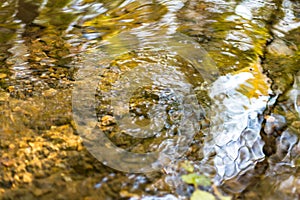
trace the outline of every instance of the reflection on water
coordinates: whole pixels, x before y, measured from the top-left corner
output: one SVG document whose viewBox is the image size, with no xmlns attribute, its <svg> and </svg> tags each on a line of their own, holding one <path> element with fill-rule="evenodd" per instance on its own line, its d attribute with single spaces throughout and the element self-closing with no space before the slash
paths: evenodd
<svg viewBox="0 0 300 200">
<path fill-rule="evenodd" d="M 0 2 L 0 190 L 0 195 L 8 199 L 17 199 L 21 193 L 27 199 L 75 198 L 138 198 L 145 199 L 158 198 L 165 199 L 188 198 L 195 188 L 182 183 L 180 176 L 185 173 L 180 164 L 184 159 L 192 162 L 197 173 L 206 175 L 225 191 L 237 198 L 252 199 L 297 199 L 300 190 L 299 171 L 299 95 L 299 15 L 300 2 L 289 0 L 269 0 L 265 1 L 251 0 L 232 1 L 212 0 L 157 0 L 153 1 L 119 0 L 115 1 L 105 0 L 58 0 L 44 1 L 11 0 Z M 86 90 L 96 93 L 95 109 L 87 110 L 99 119 L 99 124 L 95 119 L 83 121 L 83 125 L 100 127 L 113 144 L 124 150 L 137 153 L 145 153 L 166 148 L 166 154 L 177 157 L 158 174 L 137 175 L 118 172 L 106 167 L 91 156 L 82 144 L 72 118 L 72 90 L 76 84 L 83 84 Z M 198 188 L 218 196 L 214 187 L 203 187 L 199 184 Z M 183 145 L 179 148 L 172 146 L 175 141 Z M 93 187 L 103 179 L 99 187 Z M 129 161 L 137 168 L 136 162 Z M 201 49 L 200 44 L 208 53 Z M 92 89 L 97 87 L 97 93 Z"/>
<path fill-rule="evenodd" d="M 284 13 L 284 17 L 278 21 L 276 25 L 274 27 L 274 32 L 277 36 L 282 37 L 284 37 L 284 33 L 288 33 L 290 31 L 299 27 L 300 26 L 299 17 L 297 14 L 299 15 L 300 14 L 295 12 L 299 12 L 299 6 L 300 6 L 298 2 L 297 3 L 293 3 L 293 2 L 289 0 L 285 0 L 283 1 L 282 2 L 282 8 L 281 8 Z"/>
<path fill-rule="evenodd" d="M 205 98 L 203 94 L 195 94 L 194 89 L 205 84 L 211 83 L 214 79 L 212 71 L 216 73 L 212 60 L 208 58 L 206 53 L 194 42 L 182 34 L 168 35 L 161 38 L 152 30 L 146 29 L 149 34 L 142 37 L 133 32 L 125 32 L 108 40 L 103 44 L 84 55 L 81 59 L 86 59 L 85 55 L 101 55 L 100 66 L 97 70 L 94 65 L 84 67 L 78 71 L 78 79 L 81 83 L 75 87 L 73 106 L 77 125 L 85 124 L 83 130 L 83 138 L 87 138 L 84 142 L 88 143 L 92 148 L 93 155 L 111 167 L 122 171 L 139 172 L 153 171 L 166 165 L 169 161 L 181 157 L 191 142 L 194 134 L 199 133 L 199 121 L 203 119 L 204 111 L 196 96 L 201 95 Z M 90 89 L 93 84 L 91 80 L 99 81 L 97 96 L 99 97 L 97 109 L 98 117 L 102 122 L 101 130 L 112 140 L 113 144 L 106 138 L 96 140 L 93 138 L 98 138 L 104 133 L 95 130 L 91 133 L 84 131 L 92 128 L 87 128 L 93 114 L 85 111 L 88 105 L 93 105 L 94 89 Z M 186 53 L 190 51 L 199 54 Z M 83 60 L 85 64 L 90 60 Z M 91 143 L 91 138 L 96 141 Z M 209 105 L 204 105 L 207 109 Z M 110 125 L 110 130 L 106 127 Z"/>
<path fill-rule="evenodd" d="M 213 109 L 213 113 L 211 117 L 211 124 L 210 133 L 212 136 L 212 140 L 205 143 L 205 151 L 204 155 L 209 155 L 212 148 L 216 154 L 214 160 L 214 164 L 217 171 L 217 175 L 216 180 L 219 184 L 227 180 L 234 181 L 233 179 L 237 178 L 254 170 L 255 164 L 264 160 L 264 156 L 263 149 L 264 143 L 260 135 L 260 131 L 262 126 L 262 114 L 266 108 L 270 93 L 269 85 L 266 78 L 261 71 L 261 67 L 257 64 L 236 74 L 223 76 L 214 82 L 209 92 L 210 97 L 214 100 Z M 248 184 L 236 185 L 229 190 L 238 192 L 242 191 Z M 258 87 L 255 82 L 260 82 Z"/>
</svg>

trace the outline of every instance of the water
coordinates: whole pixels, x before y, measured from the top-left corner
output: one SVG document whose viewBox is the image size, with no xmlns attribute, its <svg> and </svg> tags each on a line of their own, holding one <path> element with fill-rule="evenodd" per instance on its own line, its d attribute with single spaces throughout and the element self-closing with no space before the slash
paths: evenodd
<svg viewBox="0 0 300 200">
<path fill-rule="evenodd" d="M 220 198 L 220 193 L 228 195 L 234 199 L 299 199 L 299 194 L 299 77 L 299 2 L 287 0 L 279 1 L 272 0 L 264 1 L 252 0 L 234 1 L 206 0 L 201 1 L 187 0 L 170 1 L 166 0 L 148 1 L 123 0 L 113 1 L 70 0 L 58 1 L 36 1 L 12 0 L 0 2 L 0 139 L 0 196 L 4 199 L 17 199 L 21 196 L 28 199 L 121 199 L 188 199 L 196 188 L 181 181 L 182 174 L 192 173 L 184 170 L 183 163 L 190 162 L 195 173 L 208 177 L 213 185 L 206 187 L 199 184 L 197 188 Z"/>
<path fill-rule="evenodd" d="M 126 135 L 135 138 L 145 138 L 145 140 L 132 141 L 129 148 L 134 151 L 139 148 L 148 149 L 147 154 L 140 154 L 128 152 L 116 147 L 110 142 L 106 139 L 102 141 L 95 141 L 92 150 L 95 156 L 106 162 L 109 166 L 122 171 L 141 172 L 157 169 L 157 166 L 166 166 L 166 160 L 173 160 L 180 157 L 187 149 L 193 137 L 199 130 L 199 122 L 205 113 L 193 90 L 205 83 L 211 83 L 214 77 L 211 71 L 217 68 L 205 69 L 213 64 L 204 51 L 194 42 L 187 37 L 179 34 L 166 36 L 162 40 L 156 37 L 155 33 L 146 29 L 150 35 L 143 36 L 142 44 L 134 33 L 124 33 L 115 38 L 106 41 L 104 45 L 96 48 L 92 54 L 99 54 L 103 53 L 99 70 L 100 77 L 92 77 L 98 69 L 85 67 L 79 71 L 81 81 L 87 78 L 90 82 L 86 85 L 78 85 L 75 89 L 74 108 L 76 115 L 80 115 L 79 120 L 85 121 L 84 117 L 90 120 L 92 113 L 84 113 L 87 108 L 83 105 L 94 105 L 93 99 L 95 94 L 94 89 L 90 89 L 91 79 L 99 80 L 98 89 L 99 103 L 98 118 L 102 120 L 113 116 L 117 130 L 111 131 L 117 136 L 110 139 L 119 141 L 130 140 Z M 135 164 L 120 161 L 127 158 Z M 156 155 L 150 152 L 158 149 L 160 153 Z M 99 142 L 101 147 L 108 145 L 108 149 L 99 149 Z M 187 54 L 186 51 L 197 52 L 199 54 Z M 91 102 L 87 103 L 87 96 L 90 96 Z M 150 146 L 146 144 L 153 140 Z M 116 157 L 111 156 L 114 151 Z M 110 56 L 113 61 L 108 61 Z M 102 60 L 108 60 L 107 64 Z M 96 135 L 104 134 L 100 132 Z M 138 142 L 138 146 L 133 147 Z M 153 157 L 157 157 L 155 162 Z M 88 139 L 89 144 L 91 139 Z"/>
</svg>

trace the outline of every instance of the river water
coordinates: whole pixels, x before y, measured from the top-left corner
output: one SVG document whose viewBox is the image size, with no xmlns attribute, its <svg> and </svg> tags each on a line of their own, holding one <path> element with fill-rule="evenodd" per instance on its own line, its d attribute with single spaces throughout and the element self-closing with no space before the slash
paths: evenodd
<svg viewBox="0 0 300 200">
<path fill-rule="evenodd" d="M 0 199 L 211 199 L 299 199 L 300 189 L 299 163 L 300 103 L 300 50 L 300 2 L 295 0 L 228 0 L 155 0 L 151 1 L 141 0 L 59 0 L 11 0 L 0 2 Z"/>
</svg>

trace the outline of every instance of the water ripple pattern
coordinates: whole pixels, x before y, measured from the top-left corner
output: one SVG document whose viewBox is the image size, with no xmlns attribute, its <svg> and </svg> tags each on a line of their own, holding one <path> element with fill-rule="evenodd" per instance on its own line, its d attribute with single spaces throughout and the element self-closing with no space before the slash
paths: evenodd
<svg viewBox="0 0 300 200">
<path fill-rule="evenodd" d="M 193 113 L 193 107 L 189 108 L 185 102 L 198 102 L 193 91 L 192 85 L 188 83 L 183 78 L 186 76 L 170 66 L 156 65 L 146 65 L 148 64 L 136 67 L 131 71 L 124 74 L 113 86 L 113 88 L 110 93 L 115 97 L 111 104 L 115 111 L 114 113 L 118 120 L 120 128 L 126 131 L 126 133 L 134 137 L 140 138 L 153 136 L 161 131 L 164 127 L 168 116 L 165 110 L 167 109 L 167 105 L 171 103 L 179 105 L 179 113 L 170 113 L 169 116 L 174 119 L 176 114 L 178 119 L 180 115 L 185 115 L 182 122 L 183 124 L 190 123 L 189 118 L 194 116 L 188 116 Z M 142 127 L 131 122 L 132 120 L 130 115 L 129 106 L 130 99 L 133 95 L 133 92 L 144 86 L 152 86 L 151 90 L 157 89 L 161 90 L 158 95 L 159 99 L 158 104 L 154 104 L 152 109 L 147 113 L 151 123 L 148 125 Z M 192 123 L 196 123 L 196 121 Z"/>
<path fill-rule="evenodd" d="M 242 175 L 254 169 L 256 163 L 262 161 L 265 156 L 263 152 L 264 143 L 261 137 L 260 131 L 262 127 L 263 113 L 267 105 L 269 98 L 269 86 L 266 81 L 266 77 L 261 73 L 259 64 L 254 64 L 254 66 L 240 72 L 219 77 L 213 84 L 209 93 L 214 102 L 212 106 L 210 134 L 212 138 L 205 145 L 204 151 L 207 156 L 213 152 L 217 155 L 214 156 L 214 163 L 217 173 L 215 180 L 217 184 L 221 184 L 227 180 L 237 179 Z M 243 188 L 231 188 L 236 191 L 245 189 Z M 260 87 L 259 89 L 255 85 Z"/>
<path fill-rule="evenodd" d="M 87 149 L 100 161 L 108 166 L 121 171 L 130 172 L 147 172 L 160 169 L 181 156 L 187 151 L 194 136 L 200 129 L 199 123 L 205 114 L 205 110 L 199 101 L 194 89 L 204 84 L 211 84 L 218 73 L 212 61 L 203 49 L 188 37 L 180 34 L 176 34 L 163 37 L 153 37 L 154 33 L 140 41 L 134 33 L 125 32 L 107 40 L 100 45 L 82 55 L 83 64 L 77 75 L 77 82 L 73 92 L 73 113 L 77 128 Z M 105 131 L 99 128 L 98 118 L 102 118 L 103 111 L 106 117 L 116 121 L 117 134 L 140 139 L 152 139 L 160 142 L 150 147 L 148 152 L 131 151 L 123 148 L 113 143 Z M 133 99 L 136 93 L 141 93 L 143 97 L 150 96 L 150 100 L 143 100 L 142 104 L 147 107 L 146 111 L 139 115 L 140 110 Z M 125 64 L 128 56 L 132 56 L 131 61 L 135 62 L 134 66 Z M 118 66 L 114 63 L 124 57 L 124 62 Z M 96 95 L 99 99 L 100 103 L 98 108 Z M 144 54 L 153 56 L 142 58 Z M 141 125 L 137 121 L 147 122 Z M 179 65 L 179 60 L 186 64 Z M 135 113 L 130 111 L 135 107 Z"/>
</svg>

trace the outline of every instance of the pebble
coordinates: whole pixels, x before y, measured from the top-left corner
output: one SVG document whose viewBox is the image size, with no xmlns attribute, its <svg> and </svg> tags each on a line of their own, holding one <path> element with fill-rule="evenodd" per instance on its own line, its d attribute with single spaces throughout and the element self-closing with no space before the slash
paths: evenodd
<svg viewBox="0 0 300 200">
<path fill-rule="evenodd" d="M 8 101 L 9 97 L 9 93 L 1 92 L 0 95 L 0 102 L 4 102 Z"/>
<path fill-rule="evenodd" d="M 25 115 L 31 115 L 31 113 L 30 113 L 18 106 L 17 106 L 11 110 L 14 112 L 16 112 L 21 113 Z"/>
<path fill-rule="evenodd" d="M 7 167 L 13 166 L 15 162 L 14 160 L 8 159 L 3 159 L 2 161 L 1 159 L 1 164 Z"/>
<path fill-rule="evenodd" d="M 123 198 L 128 198 L 132 199 L 130 198 L 136 199 L 140 199 L 140 196 L 136 194 L 132 193 L 129 192 L 125 190 L 121 190 L 120 192 L 120 196 Z"/>
<path fill-rule="evenodd" d="M 39 77 L 42 79 L 49 79 L 49 76 L 47 74 L 43 74 Z"/>
<path fill-rule="evenodd" d="M 14 149 L 15 148 L 15 144 L 11 144 L 13 143 L 9 144 L 9 149 Z"/>
<path fill-rule="evenodd" d="M 296 128 L 299 129 L 300 129 L 300 121 L 294 121 L 291 125 Z"/>
<path fill-rule="evenodd" d="M 61 168 L 61 169 L 65 169 L 68 168 L 64 165 L 66 164 L 61 163 L 56 163 L 55 166 Z"/>
<path fill-rule="evenodd" d="M 43 90 L 42 95 L 45 97 L 51 97 L 56 95 L 57 94 L 57 90 L 56 90 L 52 88 L 49 89 L 44 91 Z"/>
<path fill-rule="evenodd" d="M 274 55 L 285 56 L 290 56 L 294 54 L 294 52 L 286 45 L 284 41 L 279 39 L 275 39 L 267 48 L 268 52 Z"/>
<path fill-rule="evenodd" d="M 28 83 L 29 85 L 31 81 L 29 80 L 25 80 L 24 83 L 28 85 Z"/>
<path fill-rule="evenodd" d="M 27 142 L 23 141 L 20 141 L 19 144 L 19 148 L 24 148 L 28 147 L 28 146 Z"/>
<path fill-rule="evenodd" d="M 116 123 L 115 119 L 113 119 L 115 118 L 109 115 L 106 115 L 102 117 L 101 121 L 101 125 L 106 126 L 108 126 Z"/>
<path fill-rule="evenodd" d="M 7 88 L 9 92 L 14 92 L 15 91 L 15 87 L 14 86 L 10 86 Z"/>
<path fill-rule="evenodd" d="M 26 172 L 22 174 L 22 178 L 25 183 L 29 183 L 32 182 L 33 177 L 31 173 Z"/>
<path fill-rule="evenodd" d="M 72 180 L 72 178 L 68 176 L 63 173 L 61 175 L 65 182 L 71 182 Z"/>
<path fill-rule="evenodd" d="M 41 196 L 46 193 L 48 192 L 48 190 L 38 189 L 40 188 L 36 188 L 32 190 L 32 193 L 37 197 Z"/>
<path fill-rule="evenodd" d="M 47 175 L 44 169 L 38 169 L 40 170 L 36 170 L 35 173 L 34 172 L 36 178 L 42 178 L 46 176 Z"/>
<path fill-rule="evenodd" d="M 51 73 L 50 76 L 52 78 L 59 79 L 59 74 Z"/>
<path fill-rule="evenodd" d="M 1 73 L 0 74 L 0 79 L 3 79 L 7 77 L 7 74 Z"/>
</svg>

